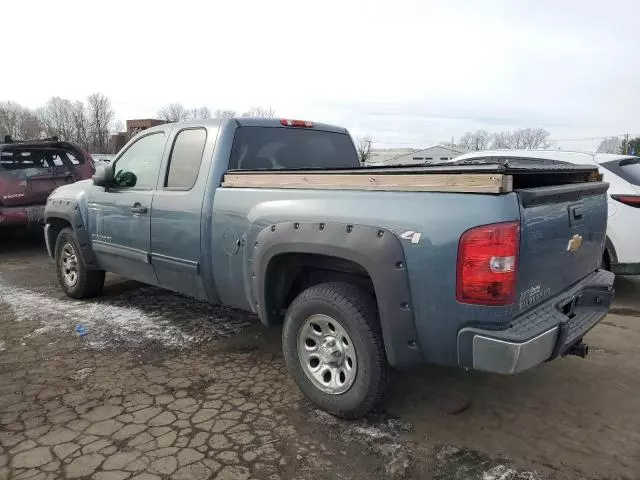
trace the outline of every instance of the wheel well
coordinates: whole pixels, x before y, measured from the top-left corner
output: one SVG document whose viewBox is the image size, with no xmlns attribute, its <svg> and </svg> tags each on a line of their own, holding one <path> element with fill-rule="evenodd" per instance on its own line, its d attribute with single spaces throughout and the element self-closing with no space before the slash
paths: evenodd
<svg viewBox="0 0 640 480">
<path fill-rule="evenodd" d="M 279 254 L 271 259 L 266 270 L 265 307 L 269 318 L 263 319 L 269 326 L 282 323 L 287 308 L 300 292 L 310 287 L 321 283 L 338 281 L 355 285 L 375 296 L 374 286 L 370 276 L 366 270 L 359 264 L 342 258 L 318 254 L 293 253 Z"/>
<path fill-rule="evenodd" d="M 53 252 L 55 257 L 55 246 L 58 236 L 62 229 L 66 228 L 71 226 L 69 222 L 63 219 L 59 218 L 49 218 L 46 222 L 50 225 L 48 233 L 49 237 L 49 243 Z"/>
</svg>

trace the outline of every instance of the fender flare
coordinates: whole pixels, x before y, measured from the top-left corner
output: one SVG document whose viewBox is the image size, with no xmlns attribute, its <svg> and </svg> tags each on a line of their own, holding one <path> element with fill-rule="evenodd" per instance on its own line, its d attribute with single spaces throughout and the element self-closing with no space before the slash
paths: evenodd
<svg viewBox="0 0 640 480">
<path fill-rule="evenodd" d="M 251 300 L 263 323 L 269 324 L 271 316 L 269 301 L 266 297 L 266 286 L 269 264 L 278 255 L 288 253 L 320 254 L 349 260 L 363 267 L 371 278 L 375 291 L 387 358 L 390 364 L 397 367 L 406 367 L 423 362 L 414 321 L 404 252 L 401 242 L 392 231 L 375 227 L 325 222 L 284 222 L 268 226 L 260 231 L 253 246 L 253 255 L 250 267 L 253 299 Z"/>
<path fill-rule="evenodd" d="M 92 270 L 99 269 L 95 256 L 91 247 L 90 235 L 86 228 L 78 205 L 75 201 L 66 199 L 54 199 L 48 201 L 45 212 L 45 229 L 46 241 L 51 247 L 53 255 L 55 255 L 55 243 L 57 239 L 52 237 L 51 229 L 47 227 L 52 219 L 60 219 L 66 221 L 74 231 L 80 247 L 80 253 L 87 268 Z"/>
</svg>

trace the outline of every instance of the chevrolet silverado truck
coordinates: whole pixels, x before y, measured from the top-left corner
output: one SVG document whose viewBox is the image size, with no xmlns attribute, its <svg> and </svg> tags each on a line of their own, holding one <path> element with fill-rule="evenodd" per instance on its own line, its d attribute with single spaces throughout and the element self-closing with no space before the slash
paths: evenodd
<svg viewBox="0 0 640 480">
<path fill-rule="evenodd" d="M 420 167 L 362 167 L 348 132 L 342 128 L 300 120 L 241 118 L 167 124 L 147 129 L 131 139 L 108 166 L 99 166 L 92 180 L 59 187 L 47 198 L 45 236 L 48 253 L 55 261 L 60 287 L 73 299 L 100 295 L 106 271 L 187 295 L 256 313 L 266 326 L 282 326 L 282 346 L 288 371 L 304 394 L 319 407 L 338 416 L 353 418 L 369 412 L 385 396 L 391 372 L 426 362 L 512 375 L 568 353 L 585 357 L 588 350 L 582 338 L 606 315 L 613 296 L 613 274 L 599 268 L 605 241 L 607 214 L 606 187 L 594 166 L 560 164 L 531 164 L 518 158 Z"/>
</svg>

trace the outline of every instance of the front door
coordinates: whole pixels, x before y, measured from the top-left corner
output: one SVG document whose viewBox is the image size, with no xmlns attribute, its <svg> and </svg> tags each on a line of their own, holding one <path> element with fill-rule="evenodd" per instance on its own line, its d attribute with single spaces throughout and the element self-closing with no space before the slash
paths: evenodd
<svg viewBox="0 0 640 480">
<path fill-rule="evenodd" d="M 114 161 L 114 181 L 112 186 L 105 188 L 95 186 L 91 190 L 88 200 L 89 228 L 93 250 L 100 266 L 105 270 L 149 284 L 158 284 L 150 258 L 150 222 L 153 197 L 166 140 L 165 132 L 156 130 L 136 140 Z"/>
</svg>

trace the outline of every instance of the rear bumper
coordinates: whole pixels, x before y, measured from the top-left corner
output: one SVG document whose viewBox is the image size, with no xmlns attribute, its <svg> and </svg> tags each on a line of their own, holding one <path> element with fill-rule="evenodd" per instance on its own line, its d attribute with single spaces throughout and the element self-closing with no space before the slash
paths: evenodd
<svg viewBox="0 0 640 480">
<path fill-rule="evenodd" d="M 33 205 L 31 206 L 9 207 L 0 207 L 0 227 L 5 226 L 25 226 L 41 224 L 43 223 L 45 205 Z"/>
<path fill-rule="evenodd" d="M 606 315 L 613 298 L 613 283 L 615 276 L 612 272 L 598 270 L 582 280 L 566 291 L 520 316 L 515 318 L 508 329 L 497 331 L 468 327 L 461 329 L 458 334 L 458 358 L 460 366 L 502 374 L 515 374 L 562 355 L 576 343 Z"/>
<path fill-rule="evenodd" d="M 614 274 L 619 275 L 640 275 L 640 263 L 611 263 L 611 270 Z"/>
</svg>

